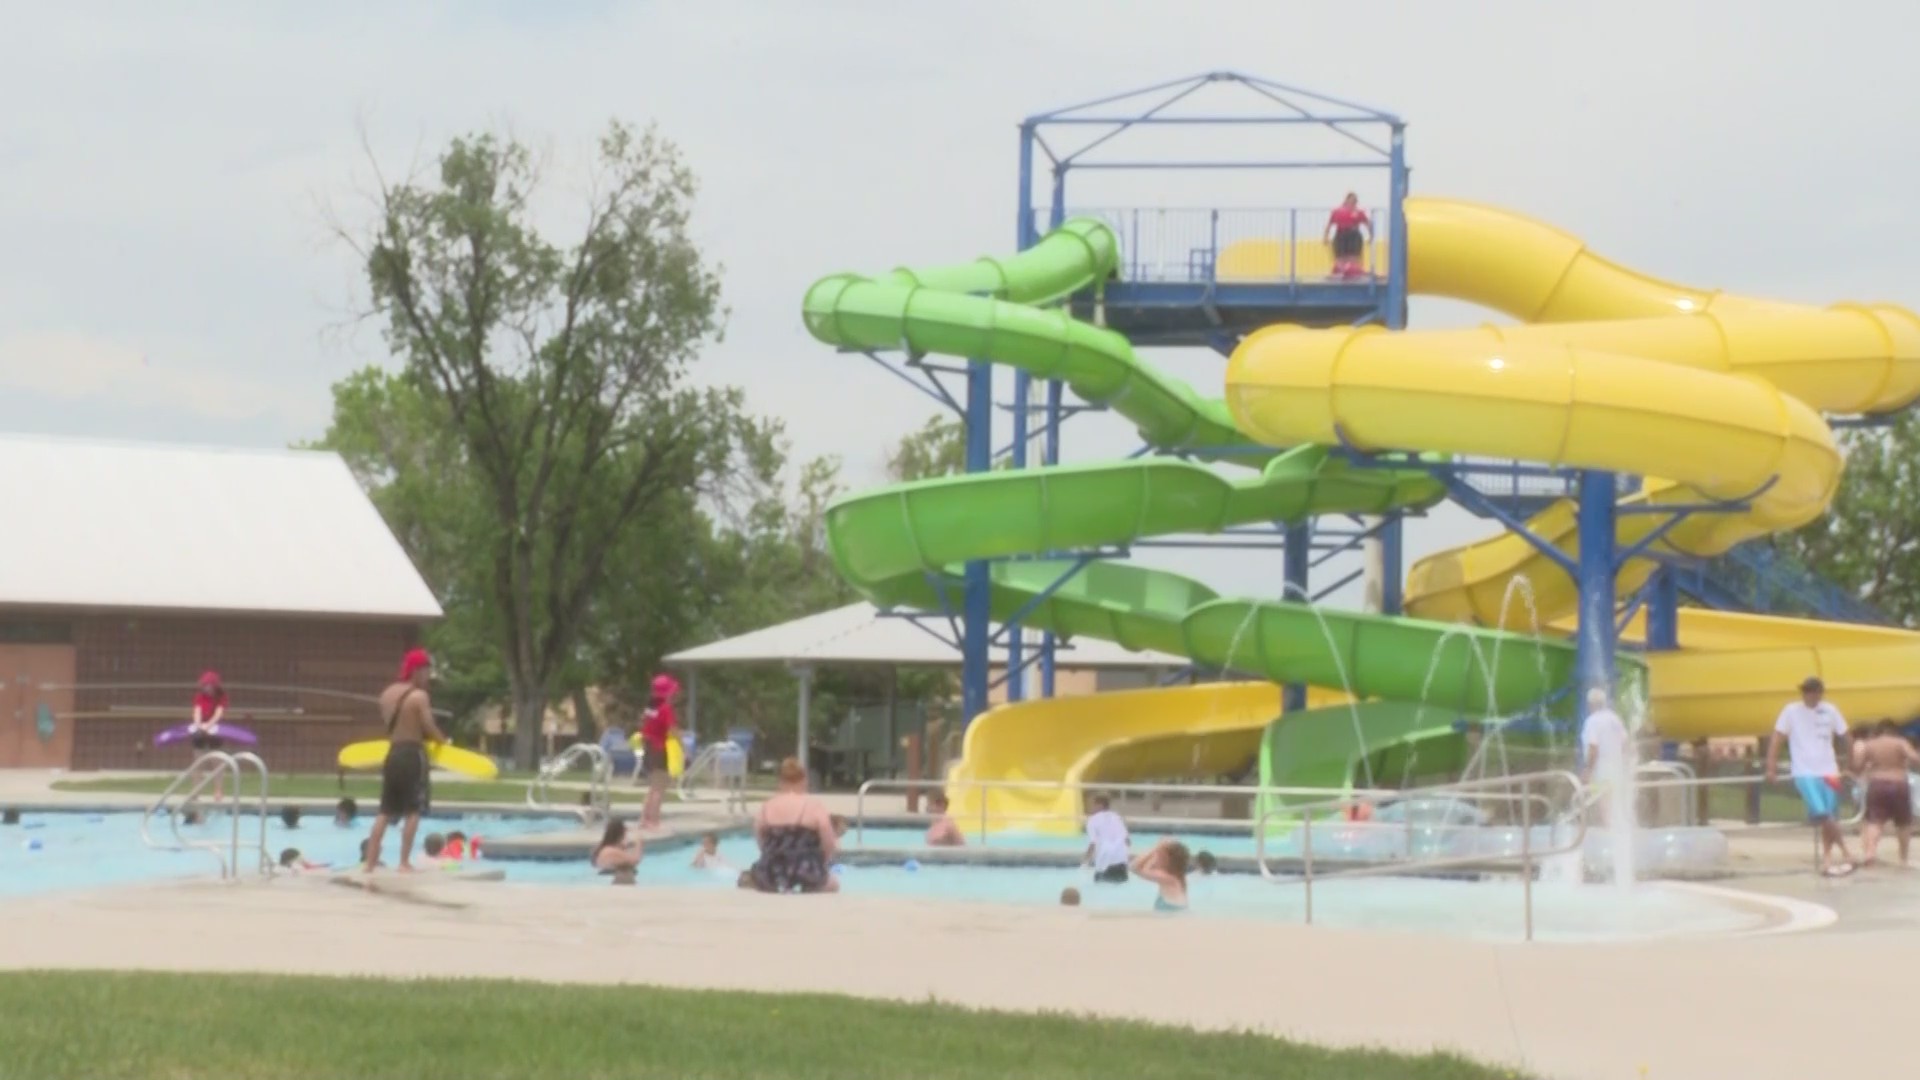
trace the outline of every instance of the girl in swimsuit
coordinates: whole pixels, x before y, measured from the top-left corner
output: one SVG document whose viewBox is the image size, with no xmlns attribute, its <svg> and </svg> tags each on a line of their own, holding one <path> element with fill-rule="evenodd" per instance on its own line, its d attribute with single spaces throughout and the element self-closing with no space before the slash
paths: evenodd
<svg viewBox="0 0 1920 1080">
<path fill-rule="evenodd" d="M 1133 868 L 1135 875 L 1156 885 L 1158 889 L 1154 905 L 1155 912 L 1185 912 L 1188 908 L 1187 877 L 1191 863 L 1191 856 L 1188 848 L 1177 840 L 1163 839 L 1147 852 L 1136 859 Z"/>
<path fill-rule="evenodd" d="M 629 836 L 627 823 L 617 818 L 608 822 L 601 840 L 589 857 L 593 867 L 602 874 L 617 874 L 634 871 L 643 859 L 643 846 L 638 837 Z"/>
</svg>

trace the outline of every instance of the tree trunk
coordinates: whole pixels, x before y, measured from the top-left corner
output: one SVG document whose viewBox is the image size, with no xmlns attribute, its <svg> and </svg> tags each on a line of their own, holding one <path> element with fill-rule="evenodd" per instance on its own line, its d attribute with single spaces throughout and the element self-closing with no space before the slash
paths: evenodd
<svg viewBox="0 0 1920 1080">
<path fill-rule="evenodd" d="M 588 691 L 584 686 L 573 689 L 571 698 L 577 729 L 576 739 L 583 742 L 597 742 L 601 728 L 590 702 Z"/>
<path fill-rule="evenodd" d="M 515 684 L 512 688 L 512 713 L 514 726 L 513 747 L 513 758 L 517 768 L 527 770 L 537 767 L 542 729 L 547 703 L 544 687 Z"/>
</svg>

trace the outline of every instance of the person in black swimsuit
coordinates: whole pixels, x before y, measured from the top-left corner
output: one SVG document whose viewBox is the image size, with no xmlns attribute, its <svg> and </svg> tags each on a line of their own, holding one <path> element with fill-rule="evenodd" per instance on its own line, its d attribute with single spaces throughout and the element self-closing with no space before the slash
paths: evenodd
<svg viewBox="0 0 1920 1080">
<path fill-rule="evenodd" d="M 393 818 L 404 819 L 398 868 L 406 872 L 413 869 L 410 859 L 420 817 L 430 805 L 430 761 L 425 743 L 448 741 L 434 721 L 428 693 L 432 664 L 427 652 L 416 648 L 405 654 L 397 681 L 381 694 L 380 705 L 389 735 L 389 749 L 382 770 L 379 811 L 369 836 L 364 868 L 369 873 L 377 866 L 386 829 Z"/>
<path fill-rule="evenodd" d="M 788 757 L 779 769 L 780 790 L 762 805 L 753 829 L 762 854 L 747 874 L 757 891 L 773 893 L 804 892 L 838 892 L 838 883 L 829 870 L 839 850 L 830 812 L 807 792 L 807 771 L 797 758 Z"/>
</svg>

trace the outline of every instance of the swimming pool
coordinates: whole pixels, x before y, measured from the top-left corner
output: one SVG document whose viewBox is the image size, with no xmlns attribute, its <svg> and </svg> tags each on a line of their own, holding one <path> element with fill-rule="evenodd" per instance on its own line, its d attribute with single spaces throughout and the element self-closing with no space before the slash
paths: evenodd
<svg viewBox="0 0 1920 1080">
<path fill-rule="evenodd" d="M 1319 925 L 1442 933 L 1495 940 L 1514 940 L 1524 935 L 1524 901 L 1518 881 L 1475 882 L 1401 877 L 1320 881 L 1313 890 L 1315 921 Z M 1600 941 L 1734 933 L 1761 928 L 1771 917 L 1764 911 L 1691 890 L 1654 883 L 1628 890 L 1604 886 L 1539 882 L 1534 889 L 1536 938 L 1543 940 Z M 1089 870 L 1078 867 L 920 866 L 886 865 L 844 866 L 839 873 L 845 893 L 1027 905 L 1057 905 L 1063 888 L 1078 888 L 1084 908 L 1100 914 L 1147 913 L 1153 904 L 1155 888 L 1138 880 L 1120 886 L 1093 884 Z M 1251 874 L 1223 874 L 1190 879 L 1191 914 L 1304 922 L 1304 890 L 1297 882 L 1269 881 Z M 739 869 L 752 863 L 757 849 L 749 836 L 723 838 L 719 849 L 730 868 L 694 870 L 692 847 L 649 851 L 638 876 L 638 887 L 735 889 Z M 559 861 L 493 860 L 511 882 L 600 886 L 607 882 L 581 858 Z M 869 846 L 881 830 L 869 829 Z"/>
<path fill-rule="evenodd" d="M 205 851 L 150 850 L 140 839 L 141 812 L 85 813 L 28 811 L 18 825 L 0 826 L 0 897 L 155 880 L 211 876 L 219 870 L 217 860 Z M 269 818 L 268 847 L 275 856 L 285 847 L 298 848 L 308 860 L 342 866 L 356 860 L 360 843 L 371 827 L 371 817 L 362 817 L 353 827 L 337 828 L 329 816 L 315 815 L 305 818 L 299 828 L 289 829 L 276 817 Z M 488 839 L 579 827 L 576 818 L 467 814 L 436 816 L 423 820 L 420 834 L 457 828 Z M 180 828 L 186 839 L 223 842 L 231 837 L 231 822 L 223 815 L 215 814 L 208 824 Z M 258 836 L 258 819 L 248 815 L 240 822 L 243 846 Z M 172 837 L 164 820 L 155 819 L 152 830 L 156 839 Z M 389 833 L 386 856 L 390 862 L 397 852 L 398 830 Z"/>
<path fill-rule="evenodd" d="M 1512 860 L 1522 853 L 1523 830 L 1515 826 L 1365 824 L 1319 821 L 1311 827 L 1314 857 L 1331 861 L 1385 861 L 1409 859 L 1467 859 Z M 1698 827 L 1636 830 L 1636 864 L 1644 875 L 1693 876 L 1723 867 L 1729 855 L 1725 836 L 1717 830 Z M 1136 829 L 1133 850 L 1142 853 L 1163 837 L 1178 839 L 1194 853 L 1210 852 L 1218 856 L 1254 858 L 1259 848 L 1250 832 L 1185 832 Z M 1053 835 L 1019 831 L 995 831 L 984 836 L 968 834 L 969 847 L 986 851 L 1071 853 L 1085 851 L 1086 839 L 1076 835 Z M 870 826 L 861 832 L 849 831 L 843 841 L 848 848 L 911 849 L 924 847 L 924 829 Z M 1299 826 L 1275 825 L 1268 837 L 1264 851 L 1271 860 L 1295 860 L 1303 855 L 1304 838 Z M 1611 865 L 1611 835 L 1604 829 L 1591 829 L 1584 840 L 1582 853 L 1589 873 L 1605 874 Z M 1534 825 L 1526 842 L 1534 852 L 1564 848 L 1571 837 L 1564 826 Z"/>
</svg>

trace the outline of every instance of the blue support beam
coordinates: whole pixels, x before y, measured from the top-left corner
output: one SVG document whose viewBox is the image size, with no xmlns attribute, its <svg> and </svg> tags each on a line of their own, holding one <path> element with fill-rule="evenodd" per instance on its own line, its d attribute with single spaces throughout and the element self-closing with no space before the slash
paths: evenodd
<svg viewBox="0 0 1920 1080">
<path fill-rule="evenodd" d="M 1583 690 L 1598 687 L 1612 690 L 1616 633 L 1614 619 L 1616 570 L 1614 556 L 1615 522 L 1615 477 L 1610 471 L 1582 470 L 1579 479 L 1577 519 L 1578 552 L 1576 579 L 1579 593 L 1577 645 L 1577 672 Z M 1584 699 L 1580 705 L 1584 716 Z"/>
<path fill-rule="evenodd" d="M 1679 648 L 1677 615 L 1679 606 L 1678 576 L 1673 568 L 1663 565 L 1654 574 L 1646 586 L 1646 648 L 1650 651 L 1670 651 Z"/>
<path fill-rule="evenodd" d="M 990 674 L 989 636 L 991 629 L 991 604 L 989 563 L 979 560 L 966 563 L 964 573 L 962 657 L 962 721 L 964 726 L 987 709 Z M 976 360 L 969 362 L 967 381 L 965 443 L 967 473 L 987 472 L 991 464 L 993 369 L 990 363 Z"/>
<path fill-rule="evenodd" d="M 1291 602 L 1310 603 L 1310 559 L 1312 548 L 1312 526 L 1310 521 L 1286 526 L 1283 554 L 1283 568 L 1285 580 L 1285 598 Z M 1282 712 L 1293 712 L 1306 709 L 1306 685 L 1289 683 L 1284 685 L 1282 691 Z"/>
</svg>

